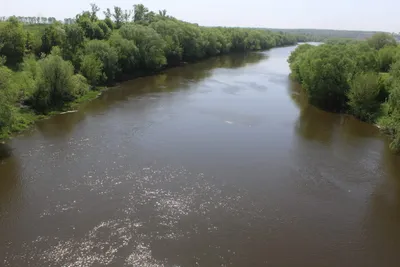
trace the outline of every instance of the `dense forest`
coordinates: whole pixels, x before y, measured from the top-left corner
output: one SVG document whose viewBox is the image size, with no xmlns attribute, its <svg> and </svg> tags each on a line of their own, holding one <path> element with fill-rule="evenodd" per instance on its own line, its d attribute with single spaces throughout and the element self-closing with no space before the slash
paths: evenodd
<svg viewBox="0 0 400 267">
<path fill-rule="evenodd" d="M 325 110 L 352 114 L 358 118 L 365 121 L 378 124 L 382 129 L 392 137 L 391 148 L 396 151 L 400 151 L 400 47 L 392 34 L 378 33 L 366 40 L 362 41 L 336 42 L 314 46 L 308 44 L 300 45 L 291 55 L 288 60 L 290 64 L 292 78 L 300 82 L 305 90 L 310 103 Z"/>
<path fill-rule="evenodd" d="M 297 35 L 307 36 L 311 38 L 315 38 L 319 41 L 324 41 L 334 39 L 348 39 L 365 40 L 380 32 L 369 31 L 365 31 L 343 30 L 319 29 L 267 29 L 275 32 L 282 32 Z M 394 39 L 400 40 L 400 34 L 387 33 L 393 35 Z"/>
<path fill-rule="evenodd" d="M 77 15 L 74 19 L 66 19 L 63 23 L 52 18 L 30 17 L 18 17 L 2 18 L 0 24 L 0 138 L 7 136 L 12 132 L 22 129 L 39 115 L 63 109 L 70 103 L 86 96 L 100 87 L 112 84 L 117 81 L 155 72 L 167 67 L 179 65 L 183 62 L 191 62 L 227 53 L 253 51 L 294 44 L 299 40 L 293 35 L 262 30 L 236 28 L 204 27 L 178 20 L 168 15 L 166 11 L 150 12 L 143 4 L 135 5 L 132 11 L 116 7 L 104 10 L 104 19 L 98 19 L 100 8 L 92 3 L 90 10 Z"/>
</svg>

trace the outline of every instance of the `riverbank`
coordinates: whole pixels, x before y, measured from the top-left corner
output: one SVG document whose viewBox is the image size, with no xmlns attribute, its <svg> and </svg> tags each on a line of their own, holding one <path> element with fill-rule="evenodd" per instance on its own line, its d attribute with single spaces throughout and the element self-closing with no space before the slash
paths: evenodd
<svg viewBox="0 0 400 267">
<path fill-rule="evenodd" d="M 139 16 L 133 21 L 112 21 L 110 17 L 101 20 L 97 18 L 96 13 L 86 12 L 77 15 L 75 20 L 68 24 L 55 23 L 47 25 L 40 31 L 24 27 L 17 17 L 12 17 L 0 25 L 0 37 L 4 36 L 4 45 L 0 49 L 0 137 L 6 137 L 31 125 L 34 121 L 50 114 L 62 112 L 74 102 L 93 97 L 87 94 L 90 88 L 109 85 L 132 76 L 141 76 L 156 73 L 166 67 L 180 65 L 184 62 L 194 62 L 226 54 L 258 51 L 295 44 L 299 40 L 304 40 L 304 36 L 298 36 L 259 29 L 213 27 L 204 27 L 178 20 L 174 18 L 148 11 L 144 6 L 140 5 L 144 17 Z M 33 114 L 27 107 L 34 111 Z"/>
<path fill-rule="evenodd" d="M 400 51 L 400 47 L 391 35 L 379 33 L 364 41 L 342 43 L 338 44 L 325 44 L 318 46 L 314 46 L 307 44 L 298 46 L 292 53 L 288 60 L 291 70 L 291 77 L 300 83 L 305 89 L 308 100 L 312 105 L 327 111 L 350 114 L 361 120 L 378 126 L 381 130 L 389 135 L 392 141 L 389 147 L 396 152 L 400 152 L 400 61 L 397 55 Z"/>
<path fill-rule="evenodd" d="M 39 114 L 29 106 L 23 105 L 19 105 L 18 107 L 14 107 L 14 123 L 7 129 L 3 129 L 0 133 L 0 143 L 10 139 L 31 127 L 36 121 L 47 119 L 55 115 L 73 111 L 78 109 L 81 104 L 91 101 L 99 97 L 104 92 L 121 83 L 128 81 L 133 81 L 139 78 L 158 75 L 167 70 L 174 68 L 184 68 L 189 65 L 198 63 L 211 58 L 203 58 L 199 60 L 190 62 L 181 62 L 177 64 L 169 66 L 165 66 L 157 70 L 149 71 L 141 71 L 134 74 L 126 75 L 122 75 L 114 84 L 107 86 L 98 86 L 94 89 L 88 90 L 85 94 L 80 96 L 71 102 L 65 102 L 63 106 L 57 109 L 54 109 L 45 114 Z M 241 53 L 235 52 L 220 55 L 215 57 L 231 55 L 245 55 L 249 53 L 268 51 L 266 50 L 260 50 L 258 51 L 250 51 Z M 279 47 L 288 47 L 288 45 L 283 45 Z"/>
</svg>

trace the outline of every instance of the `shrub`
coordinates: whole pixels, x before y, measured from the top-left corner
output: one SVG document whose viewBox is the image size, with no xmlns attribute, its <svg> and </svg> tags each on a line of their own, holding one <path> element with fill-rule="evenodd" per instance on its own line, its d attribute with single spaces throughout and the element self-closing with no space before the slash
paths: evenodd
<svg viewBox="0 0 400 267">
<path fill-rule="evenodd" d="M 362 120 L 370 122 L 374 121 L 377 116 L 379 112 L 380 106 L 379 95 L 381 90 L 379 80 L 379 75 L 376 73 L 361 73 L 356 75 L 350 83 L 350 89 L 347 95 L 349 100 L 348 103 L 351 113 Z"/>
<path fill-rule="evenodd" d="M 86 45 L 84 51 L 85 55 L 91 55 L 96 57 L 102 64 L 102 82 L 112 82 L 115 78 L 116 75 L 119 70 L 118 65 L 118 56 L 117 52 L 114 48 L 110 46 L 108 42 L 99 40 L 90 40 Z"/>
<path fill-rule="evenodd" d="M 82 82 L 77 82 L 77 78 L 73 78 L 74 74 L 73 67 L 71 62 L 65 61 L 55 52 L 52 52 L 49 56 L 39 61 L 39 74 L 36 81 L 36 87 L 32 97 L 32 102 L 33 106 L 37 111 L 46 112 L 54 108 L 63 106 L 65 102 L 72 101 L 80 90 L 77 86 L 82 86 Z"/>
<path fill-rule="evenodd" d="M 84 77 L 86 77 L 89 83 L 90 84 L 94 86 L 98 84 L 99 80 L 101 80 L 103 64 L 96 56 L 92 55 L 85 55 L 82 60 L 81 65 L 81 73 L 82 73 Z"/>
</svg>

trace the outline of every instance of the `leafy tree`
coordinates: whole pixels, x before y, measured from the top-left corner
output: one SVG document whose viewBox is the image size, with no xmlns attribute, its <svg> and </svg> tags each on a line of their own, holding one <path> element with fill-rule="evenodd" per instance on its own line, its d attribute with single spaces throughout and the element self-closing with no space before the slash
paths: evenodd
<svg viewBox="0 0 400 267">
<path fill-rule="evenodd" d="M 161 35 L 165 42 L 166 43 L 165 48 L 165 55 L 167 59 L 168 65 L 172 66 L 177 65 L 181 62 L 183 55 L 183 49 L 180 42 L 181 29 L 180 25 L 176 22 L 171 20 L 159 20 L 159 21 L 152 23 L 151 26 L 157 33 Z"/>
<path fill-rule="evenodd" d="M 322 45 L 320 46 L 306 49 L 306 55 L 303 57 L 299 57 L 300 61 L 297 66 L 292 64 L 298 68 L 296 75 L 300 77 L 301 81 L 307 92 L 309 100 L 312 104 L 327 110 L 336 111 L 342 111 L 346 109 L 347 97 L 347 93 L 349 89 L 349 79 L 354 75 L 355 69 L 355 62 L 345 55 L 346 52 L 339 45 Z"/>
<path fill-rule="evenodd" d="M 386 46 L 396 46 L 397 44 L 396 40 L 392 35 L 385 33 L 377 33 L 370 38 L 368 40 L 369 45 L 377 50 L 378 50 Z"/>
<path fill-rule="evenodd" d="M 0 136 L 2 135 L 8 126 L 12 123 L 13 117 L 13 109 L 12 104 L 14 100 L 13 98 L 13 94 L 10 92 L 12 72 L 11 70 L 3 66 L 4 67 L 0 67 Z"/>
<path fill-rule="evenodd" d="M 63 46 L 66 39 L 66 33 L 64 29 L 61 24 L 57 23 L 55 23 L 51 25 L 46 27 L 41 39 L 42 39 L 41 53 L 42 52 L 46 54 L 49 54 L 53 47 L 58 46 Z"/>
<path fill-rule="evenodd" d="M 146 14 L 150 11 L 142 4 L 137 4 L 135 5 L 134 6 L 134 19 L 133 17 L 134 22 L 144 22 L 145 20 L 145 18 Z"/>
<path fill-rule="evenodd" d="M 139 66 L 144 69 L 156 69 L 167 63 L 164 53 L 165 45 L 164 41 L 161 37 L 153 28 L 147 27 L 141 25 L 127 24 L 120 29 L 120 33 L 123 38 L 130 40 L 135 42 L 139 50 L 138 58 L 139 60 Z"/>
<path fill-rule="evenodd" d="M 116 49 L 118 56 L 118 64 L 120 68 L 124 73 L 128 74 L 132 74 L 139 65 L 138 59 L 139 57 L 139 50 L 133 40 L 129 40 L 124 38 L 118 33 L 114 33 L 110 39 L 110 43 L 112 47 Z"/>
<path fill-rule="evenodd" d="M 349 101 L 348 104 L 352 113 L 354 115 L 362 120 L 371 122 L 375 120 L 375 119 L 378 114 L 380 107 L 379 95 L 381 90 L 379 82 L 379 75 L 376 73 L 360 73 L 355 76 L 352 80 L 350 84 L 350 89 L 348 93 L 348 97 Z"/>
<path fill-rule="evenodd" d="M 0 26 L 0 55 L 6 57 L 6 64 L 10 65 L 14 65 L 18 63 L 22 62 L 24 55 L 25 51 L 26 39 L 26 34 L 21 23 L 14 17 L 10 17 L 7 22 Z"/>
<path fill-rule="evenodd" d="M 72 24 L 70 25 L 66 25 L 65 28 L 66 39 L 63 46 L 63 50 L 64 58 L 70 60 L 74 61 L 79 49 L 81 49 L 85 40 L 85 35 L 83 29 L 77 24 Z"/>
<path fill-rule="evenodd" d="M 392 64 L 394 63 L 397 52 L 397 48 L 394 46 L 386 46 L 381 49 L 378 52 L 379 68 L 381 72 L 387 72 L 389 71 Z"/>
<path fill-rule="evenodd" d="M 81 65 L 81 73 L 82 73 L 84 77 L 86 77 L 89 83 L 90 84 L 94 86 L 98 84 L 98 83 L 101 79 L 102 73 L 103 63 L 95 55 L 91 54 L 92 55 L 85 55 L 82 60 Z"/>
<path fill-rule="evenodd" d="M 104 41 L 96 40 L 92 40 L 87 43 L 84 49 L 84 55 L 91 55 L 97 58 L 102 64 L 102 77 L 101 82 L 110 82 L 114 81 L 116 75 L 119 71 L 118 64 L 118 56 L 117 52 L 114 48 L 110 46 L 108 42 Z"/>
<path fill-rule="evenodd" d="M 91 21 L 96 21 L 98 20 L 97 16 L 97 12 L 101 10 L 100 9 L 96 4 L 92 3 L 90 4 L 91 8 L 91 17 L 90 15 Z"/>
<path fill-rule="evenodd" d="M 105 21 L 97 21 L 97 24 L 101 30 L 103 34 L 103 37 L 106 39 L 108 39 L 111 34 L 111 30 L 112 31 L 109 27 Z M 101 38 L 96 38 L 99 39 Z"/>
<path fill-rule="evenodd" d="M 73 100 L 76 96 L 75 93 L 80 91 L 80 89 L 75 87 L 79 84 L 73 81 L 74 70 L 71 63 L 62 59 L 59 49 L 55 47 L 50 55 L 39 61 L 39 72 L 37 80 L 36 90 L 33 95 L 32 103 L 34 108 L 42 112 L 46 112 L 51 109 L 62 106 L 66 102 Z"/>
<path fill-rule="evenodd" d="M 123 16 L 123 12 L 121 8 L 116 6 L 114 6 L 114 13 L 112 15 L 114 19 L 116 25 L 116 29 L 119 29 L 122 25 L 124 20 Z"/>
</svg>

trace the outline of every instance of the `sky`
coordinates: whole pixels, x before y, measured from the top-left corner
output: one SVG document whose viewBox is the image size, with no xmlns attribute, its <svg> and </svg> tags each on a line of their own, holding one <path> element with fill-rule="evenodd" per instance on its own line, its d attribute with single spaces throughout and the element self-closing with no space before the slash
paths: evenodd
<svg viewBox="0 0 400 267">
<path fill-rule="evenodd" d="M 230 26 L 276 28 L 303 28 L 386 31 L 393 32 L 400 32 L 400 0 L 337 0 L 333 1 L 315 0 L 193 0 L 69 0 L 61 1 L 57 0 L 0 0 L 0 16 L 36 16 L 55 17 L 60 20 L 74 16 L 79 13 L 90 8 L 90 3 L 95 3 L 103 10 L 108 7 L 119 6 L 124 9 L 131 9 L 134 4 L 142 3 L 151 10 L 155 11 L 166 9 L 168 14 L 180 19 L 206 26 Z"/>
</svg>

